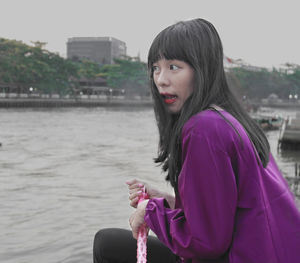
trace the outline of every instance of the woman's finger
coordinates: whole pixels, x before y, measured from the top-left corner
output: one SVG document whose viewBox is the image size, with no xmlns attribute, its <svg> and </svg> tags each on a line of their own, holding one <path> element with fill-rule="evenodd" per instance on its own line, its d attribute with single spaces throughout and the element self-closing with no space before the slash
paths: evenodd
<svg viewBox="0 0 300 263">
<path fill-rule="evenodd" d="M 125 182 L 128 186 L 128 187 L 132 187 L 132 186 L 140 184 L 143 185 L 144 183 L 142 181 L 135 179 L 131 180 L 129 180 Z"/>
<path fill-rule="evenodd" d="M 135 208 L 137 207 L 138 201 L 138 197 L 137 197 L 133 199 L 130 203 L 131 206 Z"/>
<path fill-rule="evenodd" d="M 129 194 L 132 194 L 139 191 L 142 191 L 142 188 L 133 188 L 135 189 L 130 189 L 129 192 Z"/>
<path fill-rule="evenodd" d="M 137 197 L 139 197 L 142 193 L 142 191 L 136 191 L 138 192 L 134 192 L 129 195 L 129 199 L 132 200 Z"/>
<path fill-rule="evenodd" d="M 133 180 L 128 180 L 125 182 L 127 185 L 131 185 L 138 182 L 137 181 L 136 179 L 131 179 Z"/>
<path fill-rule="evenodd" d="M 129 191 L 130 190 L 134 189 L 143 188 L 144 186 L 144 184 L 139 182 L 140 183 L 136 183 L 128 186 Z"/>
</svg>

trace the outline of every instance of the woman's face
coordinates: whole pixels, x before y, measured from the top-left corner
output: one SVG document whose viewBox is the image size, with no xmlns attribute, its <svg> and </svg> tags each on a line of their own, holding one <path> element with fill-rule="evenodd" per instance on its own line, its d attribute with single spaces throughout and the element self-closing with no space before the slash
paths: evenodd
<svg viewBox="0 0 300 263">
<path fill-rule="evenodd" d="M 178 113 L 181 109 L 184 103 L 187 99 L 193 92 L 193 81 L 194 71 L 192 67 L 188 64 L 182 61 L 178 60 L 171 60 L 161 59 L 153 64 L 153 76 L 154 82 L 169 112 L 174 113 Z"/>
</svg>

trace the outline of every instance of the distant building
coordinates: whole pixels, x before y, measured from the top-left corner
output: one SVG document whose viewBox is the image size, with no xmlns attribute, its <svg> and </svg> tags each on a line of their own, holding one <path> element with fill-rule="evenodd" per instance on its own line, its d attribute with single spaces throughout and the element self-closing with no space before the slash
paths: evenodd
<svg viewBox="0 0 300 263">
<path fill-rule="evenodd" d="M 272 93 L 266 98 L 261 100 L 263 104 L 275 104 L 282 103 L 282 99 L 279 98 L 277 94 L 273 93 Z"/>
<path fill-rule="evenodd" d="M 241 59 L 233 59 L 228 57 L 224 55 L 223 59 L 223 63 L 225 71 L 229 71 L 232 68 L 242 68 L 249 71 L 254 71 L 258 72 L 264 70 L 268 70 L 265 68 L 261 67 L 253 66 L 247 63 Z M 271 71 L 270 69 L 269 71 Z"/>
<path fill-rule="evenodd" d="M 113 64 L 113 58 L 119 58 L 124 55 L 126 55 L 126 43 L 117 39 L 110 37 L 74 37 L 68 39 L 67 46 L 67 58 L 74 59 L 78 58 L 81 59 L 85 58 L 100 64 Z"/>
</svg>

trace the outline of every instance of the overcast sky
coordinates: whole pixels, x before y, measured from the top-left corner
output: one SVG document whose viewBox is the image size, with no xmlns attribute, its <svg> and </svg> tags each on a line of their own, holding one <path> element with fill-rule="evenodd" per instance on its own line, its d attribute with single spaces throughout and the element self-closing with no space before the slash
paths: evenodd
<svg viewBox="0 0 300 263">
<path fill-rule="evenodd" d="M 1 0 L 0 31 L 0 37 L 20 40 L 28 44 L 32 41 L 48 42 L 46 48 L 61 55 L 66 57 L 66 42 L 69 37 L 86 37 L 111 36 L 126 42 L 128 55 L 136 56 L 139 52 L 142 60 L 146 61 L 148 49 L 153 39 L 161 30 L 177 21 L 200 17 L 208 20 L 214 24 L 222 39 L 225 55 L 234 59 L 242 59 L 246 62 L 256 66 L 273 67 L 278 67 L 287 62 L 300 64 L 300 4 L 299 0 L 188 0 L 49 0 Z"/>
</svg>

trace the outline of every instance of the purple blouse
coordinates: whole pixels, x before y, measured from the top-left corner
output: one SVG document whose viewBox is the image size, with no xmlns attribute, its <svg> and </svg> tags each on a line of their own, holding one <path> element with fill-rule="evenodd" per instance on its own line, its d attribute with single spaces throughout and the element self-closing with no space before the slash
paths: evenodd
<svg viewBox="0 0 300 263">
<path fill-rule="evenodd" d="M 166 200 L 162 198 L 152 198 L 146 207 L 145 222 L 160 240 L 185 262 L 222 263 L 300 263 L 300 215 L 293 196 L 286 181 L 282 176 L 272 156 L 266 168 L 262 166 L 255 150 L 244 129 L 236 119 L 225 111 L 221 111 L 224 117 L 229 120 L 233 127 L 216 112 L 211 110 L 206 110 L 194 116 L 185 124 L 182 134 L 182 168 L 178 181 L 178 193 L 174 210 L 170 208 Z M 239 135 L 233 128 L 238 131 Z"/>
</svg>

